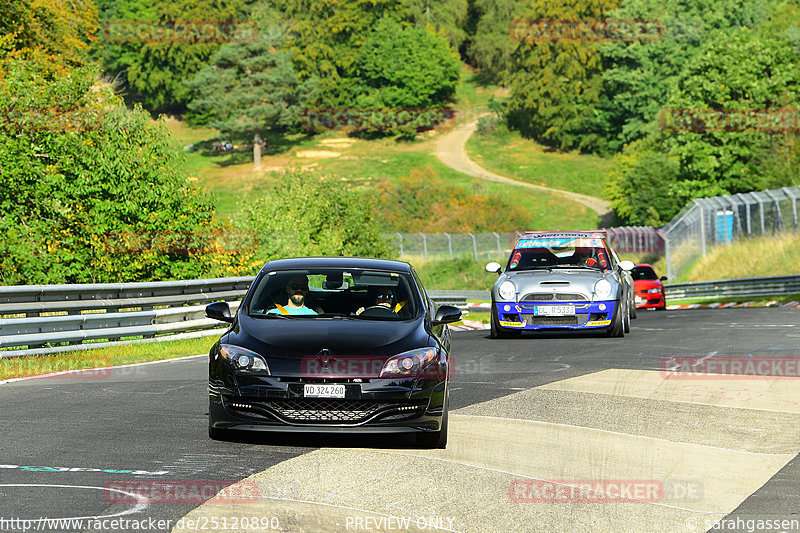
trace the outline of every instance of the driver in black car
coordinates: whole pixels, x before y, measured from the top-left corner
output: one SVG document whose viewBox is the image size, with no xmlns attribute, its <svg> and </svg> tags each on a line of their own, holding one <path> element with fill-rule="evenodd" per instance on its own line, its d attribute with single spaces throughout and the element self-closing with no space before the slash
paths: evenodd
<svg viewBox="0 0 800 533">
<path fill-rule="evenodd" d="M 387 308 L 393 312 L 396 312 L 394 308 L 394 296 L 390 287 L 371 287 L 368 292 L 371 296 L 370 301 L 373 302 L 370 307 L 374 307 L 378 306 Z M 360 307 L 354 314 L 359 315 L 366 309 L 364 307 Z"/>
</svg>

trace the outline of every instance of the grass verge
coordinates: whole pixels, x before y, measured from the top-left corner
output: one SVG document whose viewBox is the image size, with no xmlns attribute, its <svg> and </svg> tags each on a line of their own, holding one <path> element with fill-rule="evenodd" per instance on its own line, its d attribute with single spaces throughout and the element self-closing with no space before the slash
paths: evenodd
<svg viewBox="0 0 800 533">
<path fill-rule="evenodd" d="M 216 339 L 213 335 L 203 338 L 124 345 L 87 350 L 79 350 L 48 355 L 26 356 L 0 359 L 0 381 L 15 378 L 72 370 L 98 368 L 168 359 L 185 356 L 207 353 Z"/>
</svg>

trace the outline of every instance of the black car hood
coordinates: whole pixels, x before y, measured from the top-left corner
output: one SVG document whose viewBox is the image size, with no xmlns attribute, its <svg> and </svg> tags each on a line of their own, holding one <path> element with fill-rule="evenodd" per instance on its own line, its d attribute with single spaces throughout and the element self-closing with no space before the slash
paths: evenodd
<svg viewBox="0 0 800 533">
<path fill-rule="evenodd" d="M 324 349 L 339 355 L 389 356 L 429 345 L 430 337 L 424 328 L 424 317 L 408 321 L 386 321 L 358 319 L 253 318 L 239 315 L 237 327 L 228 335 L 227 342 L 253 350 L 269 358 L 294 358 L 315 355 Z"/>
</svg>

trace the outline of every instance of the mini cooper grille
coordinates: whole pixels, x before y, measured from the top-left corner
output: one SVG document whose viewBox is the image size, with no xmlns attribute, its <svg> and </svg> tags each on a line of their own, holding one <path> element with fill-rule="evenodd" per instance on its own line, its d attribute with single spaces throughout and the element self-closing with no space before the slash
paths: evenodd
<svg viewBox="0 0 800 533">
<path fill-rule="evenodd" d="M 577 316 L 549 317 L 539 316 L 529 318 L 529 324 L 539 326 L 558 326 L 575 325 L 579 324 Z M 585 320 L 585 317 L 581 322 L 582 324 Z"/>
<path fill-rule="evenodd" d="M 521 301 L 551 301 L 555 300 L 560 301 L 588 301 L 588 298 L 581 294 L 575 293 L 530 293 L 525 295 Z"/>
<path fill-rule="evenodd" d="M 403 416 L 417 415 L 422 405 L 418 403 L 393 403 L 364 400 L 318 399 L 299 399 L 295 400 L 278 400 L 254 403 L 252 407 L 268 410 L 289 421 L 317 423 L 323 422 L 358 422 L 371 417 L 383 411 L 392 412 L 397 408 Z"/>
</svg>

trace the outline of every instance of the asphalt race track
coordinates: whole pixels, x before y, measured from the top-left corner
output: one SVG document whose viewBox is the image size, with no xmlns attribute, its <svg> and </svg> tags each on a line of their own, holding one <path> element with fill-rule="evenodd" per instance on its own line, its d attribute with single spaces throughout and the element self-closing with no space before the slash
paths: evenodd
<svg viewBox="0 0 800 533">
<path fill-rule="evenodd" d="M 486 330 L 453 333 L 455 374 L 452 380 L 450 434 L 447 450 L 416 450 L 410 438 L 371 436 L 246 436 L 235 442 L 214 442 L 207 438 L 207 367 L 202 357 L 0 384 L 2 447 L 0 451 L 0 531 L 454 531 L 465 532 L 512 531 L 800 531 L 800 380 L 773 375 L 796 370 L 800 354 L 800 311 L 780 308 L 641 312 L 626 338 L 543 336 L 491 341 Z M 671 374 L 663 369 L 686 362 L 686 357 L 708 368 L 724 360 L 768 362 L 764 375 Z M 101 517 L 59 525 L 43 519 Z M 235 483 L 210 501 L 202 502 L 223 487 Z"/>
</svg>

